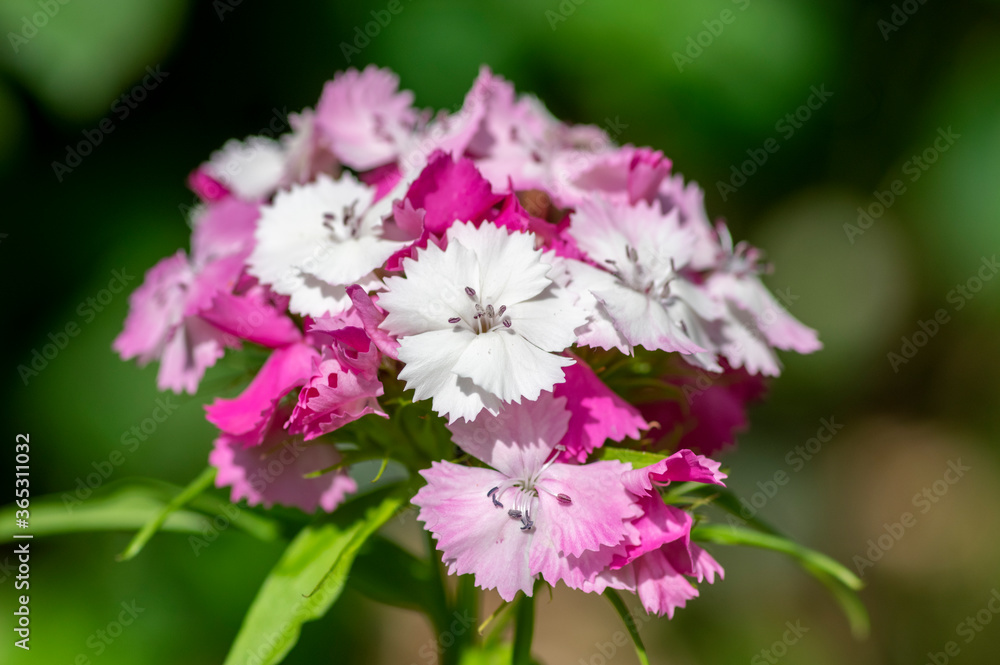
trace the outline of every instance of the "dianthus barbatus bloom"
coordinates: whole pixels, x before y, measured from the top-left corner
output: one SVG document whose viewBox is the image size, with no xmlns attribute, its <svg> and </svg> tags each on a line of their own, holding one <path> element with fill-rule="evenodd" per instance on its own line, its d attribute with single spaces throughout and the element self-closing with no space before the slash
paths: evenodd
<svg viewBox="0 0 1000 665">
<path fill-rule="evenodd" d="M 381 212 L 373 206 L 374 191 L 346 173 L 336 181 L 321 173 L 314 182 L 278 192 L 271 204 L 263 207 L 255 236 L 257 243 L 248 260 L 249 271 L 277 292 L 291 297 L 289 308 L 292 312 L 315 317 L 339 313 L 350 307 L 352 302 L 346 291 L 347 286 L 357 283 L 373 289 L 380 281 L 371 273 L 406 243 L 386 240 L 381 237 Z"/>
<path fill-rule="evenodd" d="M 221 433 L 208 460 L 217 470 L 216 487 L 231 486 L 231 500 L 235 502 L 244 498 L 250 506 L 262 504 L 268 509 L 275 503 L 312 512 L 319 508 L 331 513 L 350 493 L 357 491 L 357 484 L 343 468 L 312 478 L 305 478 L 307 474 L 336 465 L 343 458 L 333 445 L 316 443 L 310 444 L 304 443 L 301 437 L 290 436 L 280 427 L 290 414 L 287 409 L 281 409 L 270 424 L 260 445 L 247 447 L 239 438 Z"/>
<path fill-rule="evenodd" d="M 399 339 L 398 359 L 406 364 L 398 376 L 415 392 L 414 400 L 433 398 L 432 408 L 452 422 L 458 418 L 472 420 L 484 408 L 497 415 L 503 403 L 537 399 L 540 393 L 565 380 L 562 368 L 575 361 L 557 354 L 576 342 L 575 329 L 585 323 L 585 314 L 574 306 L 574 297 L 551 279 L 552 263 L 535 245 L 534 234 L 510 232 L 487 221 L 478 226 L 458 222 L 447 229 L 445 250 L 431 243 L 426 249 L 418 251 L 416 260 L 404 259 L 403 266 L 406 277 L 391 277 L 385 280 L 388 291 L 382 294 L 378 304 L 388 312 L 382 328 Z"/>
<path fill-rule="evenodd" d="M 579 289 L 589 291 L 598 301 L 597 314 L 607 320 L 599 328 L 600 320 L 590 322 L 588 330 L 581 334 L 581 343 L 607 349 L 614 346 L 628 350 L 633 346 L 685 354 L 701 353 L 709 350 L 699 344 L 701 326 L 696 319 L 710 320 L 720 317 L 723 309 L 696 285 L 685 279 L 681 273 L 692 257 L 698 239 L 691 230 L 681 226 L 677 211 L 663 213 L 658 202 L 648 203 L 641 199 L 634 205 L 595 196 L 579 203 L 568 232 L 585 255 L 606 270 L 594 270 L 577 263 L 572 272 Z"/>
<path fill-rule="evenodd" d="M 478 587 L 496 590 L 508 602 L 519 590 L 530 596 L 536 574 L 553 584 L 562 579 L 576 586 L 575 579 L 580 577 L 578 558 L 586 555 L 591 578 L 610 562 L 614 548 L 634 531 L 629 522 L 641 512 L 622 482 L 622 474 L 631 467 L 616 461 L 603 461 L 581 466 L 555 461 L 559 451 L 556 446 L 566 432 L 569 417 L 564 400 L 545 393 L 537 401 L 507 406 L 499 416 L 484 414 L 474 421 L 450 425 L 454 441 L 467 452 L 493 468 L 476 468 L 440 461 L 420 472 L 428 482 L 411 501 L 421 509 L 418 516 L 437 541 L 450 574 L 474 574 Z"/>
</svg>

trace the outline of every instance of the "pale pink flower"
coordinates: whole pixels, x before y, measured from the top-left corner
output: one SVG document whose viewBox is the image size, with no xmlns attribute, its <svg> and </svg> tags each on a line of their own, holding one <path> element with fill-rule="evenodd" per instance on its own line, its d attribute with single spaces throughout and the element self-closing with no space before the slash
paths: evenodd
<svg viewBox="0 0 1000 665">
<path fill-rule="evenodd" d="M 351 493 L 357 491 L 357 483 L 343 469 L 325 473 L 315 478 L 304 478 L 307 474 L 334 466 L 343 459 L 334 446 L 320 443 L 305 444 L 301 437 L 289 436 L 278 423 L 289 415 L 284 410 L 271 424 L 261 445 L 246 448 L 239 439 L 223 434 L 219 436 L 209 457 L 210 463 L 217 468 L 216 487 L 231 487 L 231 501 L 246 500 L 250 506 L 262 505 L 266 508 L 279 504 L 312 512 L 319 508 L 330 513 Z"/>
<path fill-rule="evenodd" d="M 413 131 L 418 114 L 412 109 L 413 95 L 410 91 L 398 92 L 399 78 L 389 70 L 370 65 L 361 72 L 351 69 L 337 74 L 334 79 L 326 84 L 317 106 L 315 120 L 320 139 L 341 162 L 352 168 L 364 171 L 396 161 L 402 148 Z"/>
<path fill-rule="evenodd" d="M 520 591 L 531 596 L 534 578 L 539 574 L 552 585 L 561 579 L 575 586 L 594 575 L 611 561 L 612 549 L 630 534 L 629 521 L 640 514 L 634 500 L 621 484 L 621 475 L 628 465 L 608 461 L 576 466 L 557 461 L 556 445 L 565 434 L 569 418 L 564 399 L 545 394 L 536 401 L 507 406 L 498 417 L 485 413 L 474 421 L 449 425 L 457 445 L 492 468 L 469 467 L 447 462 L 437 462 L 421 473 L 428 482 L 411 501 L 421 509 L 417 517 L 434 536 L 450 574 L 474 574 L 478 587 L 496 590 L 508 602 Z"/>
</svg>

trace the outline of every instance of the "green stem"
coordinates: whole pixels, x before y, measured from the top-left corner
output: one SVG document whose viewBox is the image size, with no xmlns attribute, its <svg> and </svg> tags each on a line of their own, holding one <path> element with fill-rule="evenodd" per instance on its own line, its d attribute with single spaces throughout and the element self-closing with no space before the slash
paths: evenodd
<svg viewBox="0 0 1000 665">
<path fill-rule="evenodd" d="M 446 609 L 443 615 L 436 620 L 435 616 L 429 615 L 435 630 L 437 639 L 441 665 L 458 665 L 461 649 L 456 649 L 448 623 L 451 605 L 445 583 L 445 577 L 442 573 L 442 563 L 437 554 L 435 541 L 430 531 L 425 531 L 431 575 L 431 588 L 436 590 L 436 599 L 439 606 Z M 448 644 L 444 644 L 448 635 Z"/>
<path fill-rule="evenodd" d="M 181 508 L 212 485 L 216 475 L 216 468 L 209 467 L 164 506 L 158 514 L 143 526 L 123 552 L 116 557 L 118 561 L 126 561 L 135 557 L 152 537 L 162 526 L 170 515 Z"/>
<path fill-rule="evenodd" d="M 466 647 L 476 645 L 478 635 L 475 629 L 479 621 L 479 592 L 475 585 L 475 579 L 473 575 L 460 575 L 458 579 L 458 587 L 456 601 L 456 614 L 461 624 L 469 626 L 456 641 L 456 648 L 461 641 L 461 651 Z"/>
<path fill-rule="evenodd" d="M 534 595 L 530 596 L 522 596 L 518 602 L 512 658 L 512 665 L 531 665 L 531 648 L 533 639 L 534 619 Z M 538 586 L 536 583 L 536 592 Z"/>
<path fill-rule="evenodd" d="M 604 594 L 608 599 L 621 618 L 627 629 L 632 639 L 640 665 L 651 665 L 634 620 L 620 595 L 613 589 L 607 589 Z"/>
</svg>

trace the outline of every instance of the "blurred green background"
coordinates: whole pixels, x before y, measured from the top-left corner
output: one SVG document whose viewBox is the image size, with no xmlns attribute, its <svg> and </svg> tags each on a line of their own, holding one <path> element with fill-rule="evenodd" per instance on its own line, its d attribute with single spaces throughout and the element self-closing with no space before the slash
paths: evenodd
<svg viewBox="0 0 1000 665">
<path fill-rule="evenodd" d="M 736 237 L 759 244 L 776 267 L 768 285 L 791 295 L 791 313 L 819 330 L 826 348 L 810 357 L 784 356 L 786 371 L 751 414 L 752 427 L 723 461 L 731 470 L 730 487 L 750 502 L 780 470 L 790 478 L 773 496 L 759 495 L 760 516 L 851 567 L 907 511 L 916 521 L 864 573 L 873 634 L 857 642 L 825 590 L 793 564 L 769 552 L 713 548 L 727 575 L 671 620 L 650 621 L 641 630 L 658 663 L 922 664 L 926 662 L 996 663 L 1000 631 L 987 604 L 1000 585 L 1000 492 L 996 438 L 1000 432 L 997 329 L 1000 280 L 975 282 L 982 265 L 1000 252 L 1000 8 L 995 2 L 711 1 L 697 3 L 493 0 L 474 3 L 411 0 L 365 45 L 354 38 L 387 2 L 291 4 L 165 0 L 3 0 L 0 11 L 0 170 L 7 202 L 0 226 L 8 360 L 2 384 L 8 459 L 16 432 L 32 435 L 32 496 L 71 490 L 118 450 L 125 454 L 106 482 L 148 475 L 184 485 L 204 467 L 213 435 L 200 406 L 226 385 L 229 363 L 211 371 L 198 397 L 171 397 L 178 410 L 132 451 L 120 439 L 155 408 L 155 366 L 139 370 L 109 350 L 128 309 L 125 294 L 93 306 L 116 269 L 135 276 L 130 291 L 154 262 L 188 243 L 186 174 L 227 139 L 256 133 L 278 114 L 316 104 L 323 82 L 344 68 L 374 63 L 394 69 L 420 106 L 455 110 L 484 63 L 568 121 L 621 127 L 618 142 L 658 147 L 674 160 L 675 170 L 704 186 L 709 214 L 727 219 Z M 162 534 L 132 563 L 114 562 L 129 534 L 90 534 L 35 540 L 32 564 L 33 650 L 14 650 L 9 625 L 15 596 L 8 547 L 0 557 L 0 613 L 5 617 L 0 662 L 189 664 L 220 663 L 259 584 L 282 550 L 232 530 L 195 556 L 184 535 Z M 423 663 L 429 630 L 418 616 L 384 610 L 349 591 L 326 618 L 309 626 L 287 663 Z M 600 647 L 620 627 L 605 601 L 564 590 L 539 603 L 536 652 L 547 664 L 603 662 Z M 80 329 L 42 371 L 25 379 L 17 369 L 73 322 Z M 786 620 L 809 629 L 777 662 L 760 655 L 784 634 Z M 831 417 L 844 427 L 808 459 L 796 451 Z M 98 637 L 133 600 L 144 612 L 110 644 Z M 66 173 L 67 147 L 99 135 L 101 142 Z M 930 338 L 914 334 L 941 308 L 948 318 Z M 923 343 L 906 363 L 890 363 L 905 339 Z M 762 165 L 744 165 L 770 138 L 779 146 Z M 733 191 L 720 190 L 735 168 L 755 172 Z M 940 482 L 956 460 L 970 469 L 954 484 Z M 413 520 L 392 528 L 403 541 L 419 538 Z M 872 210 L 873 221 L 857 235 L 858 207 Z M 833 94 L 803 112 L 814 87 Z M 633 663 L 635 654 L 621 648 L 609 662 Z M 944 655 L 948 641 L 955 641 L 959 655 Z M 926 487 L 935 501 L 915 499 Z"/>
</svg>

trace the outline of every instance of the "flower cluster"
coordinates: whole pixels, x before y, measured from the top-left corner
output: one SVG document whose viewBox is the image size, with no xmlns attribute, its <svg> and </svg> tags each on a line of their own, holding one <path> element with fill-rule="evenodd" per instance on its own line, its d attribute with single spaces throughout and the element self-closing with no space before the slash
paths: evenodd
<svg viewBox="0 0 1000 665">
<path fill-rule="evenodd" d="M 722 484 L 718 463 L 702 456 L 732 442 L 733 431 L 745 425 L 744 405 L 762 391 L 762 377 L 780 373 L 776 349 L 810 352 L 820 347 L 815 333 L 791 317 L 762 285 L 760 253 L 707 219 L 701 189 L 671 171 L 671 162 L 656 150 L 615 145 L 601 129 L 559 123 L 534 97 L 516 95 L 511 85 L 484 68 L 457 113 L 419 111 L 391 72 L 371 67 L 341 74 L 326 84 L 316 107 L 291 116 L 289 134 L 230 141 L 191 174 L 190 185 L 202 202 L 193 213 L 191 253 L 180 251 L 154 266 L 130 298 L 131 312 L 113 347 L 125 358 L 159 362 L 158 387 L 191 394 L 226 349 L 250 344 L 269 353 L 242 393 L 206 406 L 207 417 L 220 431 L 209 459 L 235 500 L 332 511 L 357 489 L 343 444 L 359 421 L 389 428 L 404 403 L 421 403 L 462 452 L 429 456 L 425 450 L 398 457 L 426 482 L 412 499 L 452 573 L 474 575 L 477 584 L 511 600 L 518 591 L 531 595 L 535 578 L 593 592 L 612 587 L 637 592 L 648 611 L 668 615 L 698 593 L 688 579 L 712 581 L 722 569 L 691 537 L 692 513 L 665 502 L 657 487 L 673 481 Z M 607 450 L 641 446 L 656 462 L 637 468 Z"/>
</svg>

